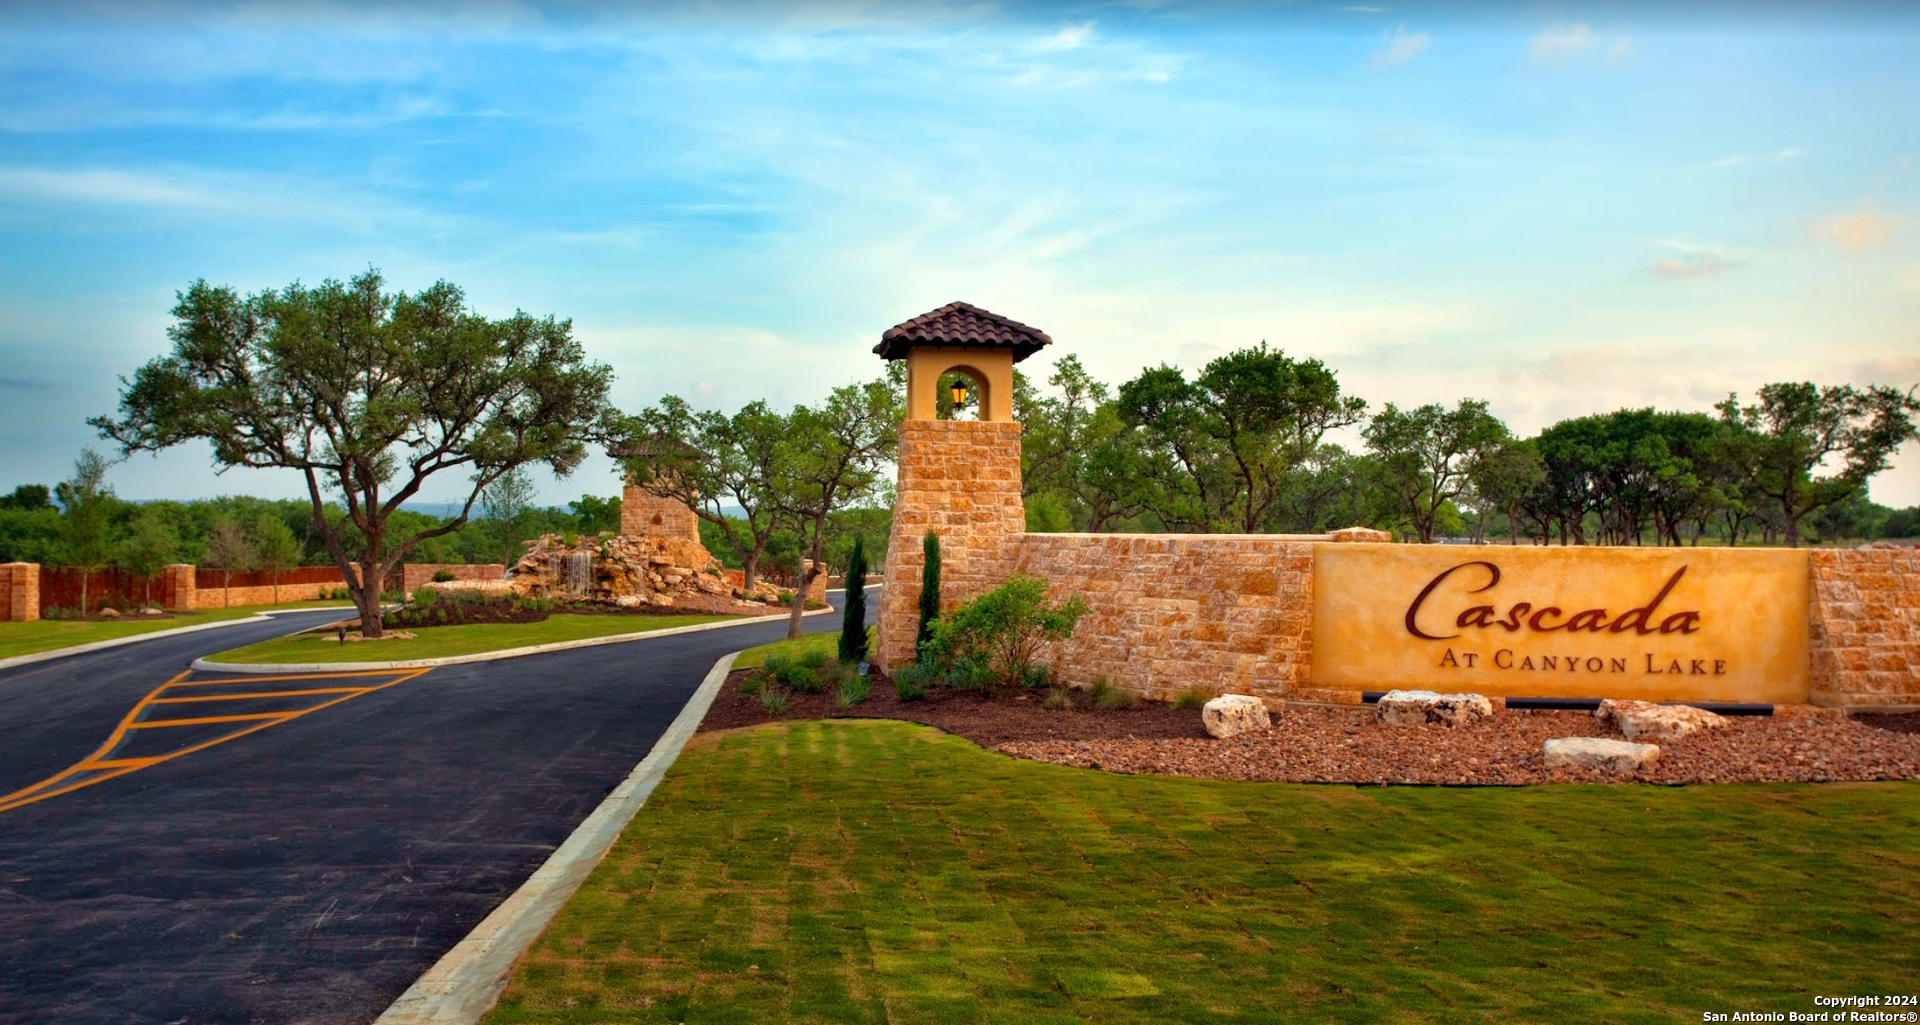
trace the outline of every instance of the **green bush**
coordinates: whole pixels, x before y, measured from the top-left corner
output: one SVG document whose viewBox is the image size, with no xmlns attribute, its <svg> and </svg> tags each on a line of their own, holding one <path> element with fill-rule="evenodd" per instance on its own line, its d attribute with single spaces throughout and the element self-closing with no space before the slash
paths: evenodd
<svg viewBox="0 0 1920 1025">
<path fill-rule="evenodd" d="M 818 670 L 827 665 L 831 657 L 826 651 L 819 649 L 809 649 L 800 654 L 798 658 L 801 665 L 811 669 Z"/>
<path fill-rule="evenodd" d="M 766 657 L 763 664 L 765 669 L 770 673 L 777 675 L 784 668 L 792 663 L 792 656 L 784 654 L 774 654 Z"/>
<path fill-rule="evenodd" d="M 777 675 L 781 683 L 797 692 L 809 694 L 818 693 L 822 688 L 822 680 L 818 671 L 803 665 L 790 665 Z"/>
<path fill-rule="evenodd" d="M 783 715 L 789 706 L 789 693 L 779 686 L 767 686 L 760 691 L 760 703 L 763 711 L 770 715 Z"/>
<path fill-rule="evenodd" d="M 1067 691 L 1057 687 L 1050 687 L 1041 702 L 1042 707 L 1049 710 L 1065 710 L 1074 708 L 1073 696 Z"/>
<path fill-rule="evenodd" d="M 782 605 L 791 605 L 795 596 L 795 592 L 789 589 L 781 589 L 778 594 L 778 603 Z"/>
<path fill-rule="evenodd" d="M 1217 695 L 1205 688 L 1195 687 L 1182 691 L 1172 703 L 1172 707 L 1177 710 L 1194 710 L 1203 708 L 1206 703 Z"/>
<path fill-rule="evenodd" d="M 419 607 L 424 607 L 433 605 L 440 600 L 440 594 L 436 590 L 424 588 L 414 593 L 413 604 Z"/>
<path fill-rule="evenodd" d="M 765 669 L 758 669 L 752 671 L 742 678 L 738 685 L 738 692 L 745 694 L 759 694 L 770 678 Z"/>
<path fill-rule="evenodd" d="M 945 683 L 952 689 L 966 691 L 986 691 L 991 689 L 997 681 L 997 676 L 984 657 L 977 655 L 956 658 L 944 674 Z"/>
<path fill-rule="evenodd" d="M 856 672 L 849 675 L 839 683 L 837 691 L 837 702 L 840 708 L 848 708 L 865 702 L 870 696 L 872 681 L 871 676 L 861 675 Z"/>
<path fill-rule="evenodd" d="M 1094 682 L 1087 692 L 1088 703 L 1094 708 L 1103 711 L 1114 711 L 1131 709 L 1137 706 L 1139 702 L 1138 696 L 1113 684 L 1108 678 L 1101 677 Z"/>
<path fill-rule="evenodd" d="M 893 674 L 892 679 L 897 697 L 902 701 L 915 701 L 924 700 L 928 693 L 928 680 L 937 674 L 937 670 L 925 664 L 911 664 L 898 667 Z"/>
<path fill-rule="evenodd" d="M 969 601 L 935 621 L 925 653 L 939 666 L 948 670 L 965 661 L 976 660 L 987 667 L 994 685 L 1010 688 L 1023 686 L 1049 644 L 1068 639 L 1087 608 L 1085 600 L 1077 596 L 1053 604 L 1046 601 L 1047 584 L 1041 579 L 1017 575 L 1004 584 Z"/>
<path fill-rule="evenodd" d="M 434 614 L 435 622 L 440 625 L 445 625 L 448 621 L 448 613 L 445 607 L 434 609 Z"/>
<path fill-rule="evenodd" d="M 1022 683 L 1025 689 L 1032 690 L 1049 689 L 1053 687 L 1053 674 L 1050 667 L 1043 665 L 1030 665 L 1023 676 Z"/>
<path fill-rule="evenodd" d="M 450 582 L 457 579 L 452 571 L 446 569 L 442 569 L 435 572 L 432 577 L 433 582 Z"/>
</svg>

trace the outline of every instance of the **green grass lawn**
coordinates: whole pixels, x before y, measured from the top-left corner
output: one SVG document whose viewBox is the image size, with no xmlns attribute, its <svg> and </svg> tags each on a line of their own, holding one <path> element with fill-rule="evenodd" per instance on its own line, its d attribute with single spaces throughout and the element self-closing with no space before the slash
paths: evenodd
<svg viewBox="0 0 1920 1025">
<path fill-rule="evenodd" d="M 335 602 L 304 601 L 265 605 L 207 609 L 161 618 L 147 619 L 131 615 L 116 621 L 87 621 L 45 620 L 0 623 L 0 659 L 193 625 L 245 618 L 267 610 L 338 608 L 351 609 L 351 605 Z"/>
<path fill-rule="evenodd" d="M 776 655 L 796 657 L 810 650 L 817 650 L 831 657 L 837 657 L 839 632 L 836 628 L 831 631 L 808 634 L 796 639 L 776 641 L 744 650 L 733 664 L 733 669 L 749 669 L 763 666 L 767 658 Z M 875 628 L 869 626 L 868 631 L 870 653 L 877 644 Z"/>
<path fill-rule="evenodd" d="M 1920 785 L 1552 786 L 1470 789 L 1309 786 L 1118 775 L 1015 760 L 930 728 L 885 721 L 804 721 L 696 736 L 626 833 L 518 967 L 489 1022 L 858 1022 L 862 1023 L 1273 1022 L 1700 1022 L 1703 1012 L 1814 1010 L 1815 994 L 1911 993 L 1920 960 Z"/>
<path fill-rule="evenodd" d="M 209 661 L 241 663 L 330 663 L 381 662 L 444 657 L 710 623 L 741 618 L 727 615 L 577 615 L 560 613 L 540 622 L 403 628 L 418 635 L 411 639 L 341 644 L 333 635 L 299 634 L 274 639 L 208 656 Z"/>
</svg>

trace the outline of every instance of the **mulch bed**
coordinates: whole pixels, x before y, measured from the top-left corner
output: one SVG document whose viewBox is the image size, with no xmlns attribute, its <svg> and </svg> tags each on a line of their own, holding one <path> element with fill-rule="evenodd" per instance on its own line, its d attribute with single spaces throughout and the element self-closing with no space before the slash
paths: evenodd
<svg viewBox="0 0 1920 1025">
<path fill-rule="evenodd" d="M 1015 757 L 1110 771 L 1243 780 L 1369 784 L 1512 785 L 1539 783 L 1634 781 L 1665 784 L 1750 781 L 1807 782 L 1920 779 L 1920 715 L 1848 718 L 1836 713 L 1791 709 L 1770 717 L 1728 717 L 1727 726 L 1663 745 L 1659 763 L 1636 775 L 1544 766 L 1540 748 L 1546 739 L 1573 736 L 1619 737 L 1607 724 L 1584 712 L 1502 710 L 1490 719 L 1456 728 L 1384 726 L 1374 722 L 1372 707 L 1290 706 L 1274 715 L 1271 732 L 1218 741 L 1205 734 L 1198 711 L 1151 703 L 1126 711 L 1048 710 L 1035 697 L 989 699 L 977 693 L 937 689 L 923 702 L 901 702 L 885 679 L 876 679 L 870 700 L 850 709 L 839 708 L 832 693 L 794 694 L 784 715 L 768 716 L 756 696 L 737 692 L 743 671 L 732 674 L 699 728 L 705 732 L 789 719 L 892 718 L 935 726 Z"/>
</svg>

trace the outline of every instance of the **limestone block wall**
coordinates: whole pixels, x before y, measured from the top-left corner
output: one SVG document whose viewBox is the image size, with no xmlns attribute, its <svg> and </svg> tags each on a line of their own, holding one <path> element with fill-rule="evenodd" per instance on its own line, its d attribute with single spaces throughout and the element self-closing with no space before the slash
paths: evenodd
<svg viewBox="0 0 1920 1025">
<path fill-rule="evenodd" d="M 0 565 L 0 621 L 32 621 L 40 618 L 39 579 L 40 565 L 32 563 L 15 562 Z"/>
<path fill-rule="evenodd" d="M 1002 582 L 1017 562 L 1025 521 L 1020 462 L 1020 423 L 1001 421 L 908 420 L 902 423 L 899 435 L 897 494 L 878 618 L 880 665 L 889 667 L 913 661 L 925 533 L 930 529 L 942 535 L 942 608 L 949 608 Z"/>
<path fill-rule="evenodd" d="M 632 536 L 651 536 L 700 542 L 698 517 L 688 505 L 676 499 L 660 497 L 629 483 L 623 490 L 621 513 L 621 534 Z"/>
<path fill-rule="evenodd" d="M 198 587 L 192 592 L 192 604 L 173 607 L 203 609 L 302 601 L 317 599 L 344 586 L 342 581 L 320 583 L 304 582 L 289 582 L 280 584 L 277 589 L 270 585 L 252 585 L 223 588 L 219 586 L 221 575 L 218 571 L 209 570 L 199 576 L 199 583 L 214 585 Z"/>
<path fill-rule="evenodd" d="M 502 581 L 505 575 L 505 566 L 501 564 L 406 564 L 402 566 L 403 589 L 410 594 L 425 584 L 432 582 L 437 574 L 444 572 L 451 574 L 452 579 L 462 581 Z"/>
<path fill-rule="evenodd" d="M 1071 639 L 1055 649 L 1054 672 L 1063 683 L 1085 684 L 1101 677 L 1154 699 L 1166 700 L 1194 687 L 1281 699 L 1310 678 L 1313 548 L 1326 536 L 1218 535 L 1024 534 L 1019 538 L 1016 571 L 1048 580 L 1050 599 L 1081 595 L 1091 606 Z"/>
<path fill-rule="evenodd" d="M 1810 675 L 1811 699 L 1815 704 L 1864 707 L 1920 705 L 1920 549 L 1816 549 L 1809 552 L 1812 577 Z"/>
</svg>

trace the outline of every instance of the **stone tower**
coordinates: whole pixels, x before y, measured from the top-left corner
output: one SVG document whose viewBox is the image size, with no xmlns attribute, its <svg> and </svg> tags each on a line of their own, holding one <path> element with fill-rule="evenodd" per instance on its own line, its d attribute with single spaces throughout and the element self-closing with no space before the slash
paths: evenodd
<svg viewBox="0 0 1920 1025">
<path fill-rule="evenodd" d="M 907 413 L 900 429 L 896 496 L 878 620 L 878 662 L 885 668 L 913 661 L 923 563 L 923 537 L 930 529 L 940 535 L 942 562 L 941 594 L 943 610 L 1001 583 L 1012 570 L 1025 526 L 1021 466 L 1021 425 L 1012 419 L 1013 366 L 1052 342 L 1045 332 L 957 301 L 888 329 L 874 351 L 886 360 L 907 361 Z M 937 420 L 939 379 L 950 371 L 967 375 L 977 392 L 978 421 Z"/>
<path fill-rule="evenodd" d="M 692 508 L 677 498 L 659 496 L 637 485 L 629 473 L 623 488 L 620 531 L 621 535 L 656 537 L 700 544 L 699 521 Z M 667 441 L 658 437 L 635 442 L 612 453 L 616 458 L 647 457 L 656 454 Z"/>
</svg>

